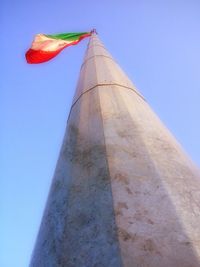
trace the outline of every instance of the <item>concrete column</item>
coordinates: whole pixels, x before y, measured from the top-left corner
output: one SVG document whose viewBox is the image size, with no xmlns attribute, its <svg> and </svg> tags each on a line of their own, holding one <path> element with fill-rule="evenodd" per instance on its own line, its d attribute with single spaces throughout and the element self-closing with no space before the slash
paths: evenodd
<svg viewBox="0 0 200 267">
<path fill-rule="evenodd" d="M 153 112 L 144 99 L 107 51 L 94 33 L 89 43 L 87 51 L 81 68 L 79 80 L 69 116 L 67 127 L 56 169 L 30 266 L 35 267 L 170 267 L 200 267 L 200 171 L 187 157 L 178 143 Z"/>
</svg>

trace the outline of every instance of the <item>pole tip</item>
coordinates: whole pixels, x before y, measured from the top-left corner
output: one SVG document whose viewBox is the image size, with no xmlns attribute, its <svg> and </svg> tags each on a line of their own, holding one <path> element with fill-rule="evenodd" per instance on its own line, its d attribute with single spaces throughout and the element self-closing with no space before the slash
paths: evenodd
<svg viewBox="0 0 200 267">
<path fill-rule="evenodd" d="M 93 34 L 98 34 L 95 28 L 93 29 L 92 29 L 90 33 Z"/>
</svg>

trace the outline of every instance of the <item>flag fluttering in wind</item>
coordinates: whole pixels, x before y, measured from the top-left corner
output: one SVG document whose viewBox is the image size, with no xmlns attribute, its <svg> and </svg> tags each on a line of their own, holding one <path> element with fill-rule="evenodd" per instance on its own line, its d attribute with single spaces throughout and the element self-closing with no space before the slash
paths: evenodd
<svg viewBox="0 0 200 267">
<path fill-rule="evenodd" d="M 90 36 L 92 32 L 80 32 L 78 33 L 65 33 L 53 35 L 39 34 L 36 35 L 31 47 L 25 54 L 27 62 L 30 64 L 34 64 L 41 63 L 48 61 L 54 57 L 58 54 L 65 48 L 72 45 L 76 45 L 78 43 L 84 38 Z"/>
</svg>

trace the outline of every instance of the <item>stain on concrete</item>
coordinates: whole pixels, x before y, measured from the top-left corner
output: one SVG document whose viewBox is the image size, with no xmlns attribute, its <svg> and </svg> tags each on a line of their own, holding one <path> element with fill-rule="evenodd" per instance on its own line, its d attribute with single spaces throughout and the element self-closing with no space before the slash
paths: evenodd
<svg viewBox="0 0 200 267">
<path fill-rule="evenodd" d="M 137 235 L 136 234 L 132 234 L 130 233 L 126 230 L 122 228 L 119 228 L 118 231 L 119 237 L 124 241 L 130 241 L 134 242 L 137 238 Z"/>
<path fill-rule="evenodd" d="M 126 174 L 118 173 L 116 175 L 115 173 L 114 179 L 115 179 L 123 184 L 128 185 L 129 184 L 129 180 L 127 175 Z"/>
<path fill-rule="evenodd" d="M 128 209 L 128 207 L 126 203 L 124 202 L 118 202 L 117 207 L 119 209 Z"/>
<path fill-rule="evenodd" d="M 131 195 L 133 194 L 130 188 L 128 187 L 126 187 L 126 192 L 127 190 L 128 194 L 132 194 Z"/>
<path fill-rule="evenodd" d="M 123 214 L 123 209 L 128 209 L 128 207 L 126 203 L 124 202 L 118 202 L 117 206 L 115 210 L 115 214 L 118 215 L 122 216 Z"/>
<path fill-rule="evenodd" d="M 157 251 L 157 248 L 153 240 L 149 239 L 147 239 L 146 241 L 145 239 L 145 244 L 143 246 L 144 251 L 153 252 Z"/>
<path fill-rule="evenodd" d="M 150 219 L 147 219 L 147 223 L 148 223 L 152 225 L 155 223 Z"/>
</svg>

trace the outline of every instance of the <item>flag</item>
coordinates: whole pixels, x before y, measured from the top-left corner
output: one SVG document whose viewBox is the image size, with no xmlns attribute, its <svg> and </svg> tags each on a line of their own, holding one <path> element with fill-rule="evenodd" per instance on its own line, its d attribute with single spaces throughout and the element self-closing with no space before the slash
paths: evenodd
<svg viewBox="0 0 200 267">
<path fill-rule="evenodd" d="M 77 33 L 65 33 L 53 35 L 39 34 L 36 35 L 31 47 L 26 53 L 25 55 L 26 57 L 27 63 L 32 64 L 42 63 L 48 61 L 53 58 L 58 54 L 65 48 L 71 45 L 75 45 L 81 41 L 82 39 L 91 35 L 91 32 L 81 32 Z"/>
</svg>

